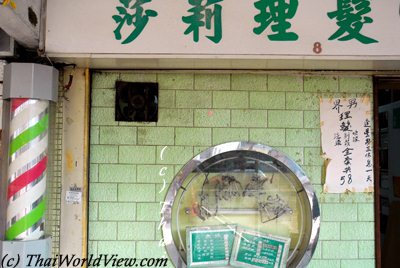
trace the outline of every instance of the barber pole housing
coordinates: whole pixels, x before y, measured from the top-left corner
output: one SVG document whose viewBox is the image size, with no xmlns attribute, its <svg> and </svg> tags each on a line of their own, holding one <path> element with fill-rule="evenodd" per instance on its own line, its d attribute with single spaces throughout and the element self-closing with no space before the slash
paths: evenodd
<svg viewBox="0 0 400 268">
<path fill-rule="evenodd" d="M 7 177 L 8 178 L 7 197 L 8 201 L 7 212 L 6 240 L 33 240 L 38 239 L 44 235 L 44 231 L 43 227 L 46 207 L 46 197 L 45 199 L 48 159 L 49 101 L 20 98 L 11 99 L 10 123 L 9 134 L 9 148 L 7 157 L 9 158 Z"/>
<path fill-rule="evenodd" d="M 49 156 L 51 152 L 49 148 L 50 134 L 52 128 L 50 119 L 52 115 L 50 111 L 51 103 L 57 101 L 58 71 L 50 66 L 28 63 L 11 63 L 4 68 L 4 91 L 3 98 L 5 102 L 4 106 L 3 147 L 3 167 L 6 171 L 2 172 L 3 180 L 6 185 L 6 195 L 3 199 L 7 203 L 4 240 L 11 241 L 28 241 L 39 240 L 45 237 L 44 225 L 47 199 L 46 194 L 46 182 L 50 177 Z"/>
</svg>

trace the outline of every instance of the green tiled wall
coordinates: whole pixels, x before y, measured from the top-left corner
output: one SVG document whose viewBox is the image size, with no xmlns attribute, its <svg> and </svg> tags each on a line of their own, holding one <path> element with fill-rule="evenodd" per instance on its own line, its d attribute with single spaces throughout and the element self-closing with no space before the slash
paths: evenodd
<svg viewBox="0 0 400 268">
<path fill-rule="evenodd" d="M 319 243 L 309 267 L 374 267 L 374 226 L 373 195 L 361 193 L 353 194 L 322 194 L 321 177 L 323 160 L 320 156 L 319 97 L 328 97 L 372 95 L 372 77 L 345 76 L 244 74 L 133 73 L 127 72 L 95 72 L 93 76 L 92 92 L 90 168 L 89 254 L 111 253 L 141 258 L 166 256 L 164 249 L 158 245 L 162 235 L 158 229 L 161 205 L 167 190 L 164 186 L 163 178 L 167 187 L 181 167 L 196 154 L 213 145 L 235 140 L 247 140 L 263 143 L 277 148 L 286 153 L 302 166 L 312 182 L 319 199 L 321 211 L 321 229 Z M 159 82 L 159 119 L 158 123 L 119 123 L 114 121 L 114 84 L 117 79 L 139 82 Z M 159 153 L 167 145 L 162 160 Z M 163 168 L 166 175 L 162 177 L 159 172 Z"/>
</svg>

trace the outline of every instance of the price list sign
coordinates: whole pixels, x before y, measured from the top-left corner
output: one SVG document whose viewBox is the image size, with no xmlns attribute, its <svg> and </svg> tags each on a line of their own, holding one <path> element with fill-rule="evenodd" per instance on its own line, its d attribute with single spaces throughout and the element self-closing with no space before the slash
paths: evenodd
<svg viewBox="0 0 400 268">
<path fill-rule="evenodd" d="M 187 267 L 225 266 L 228 265 L 235 235 L 236 227 L 225 226 L 223 227 L 209 227 L 187 228 Z"/>
<path fill-rule="evenodd" d="M 290 238 L 281 237 L 277 236 L 262 234 L 254 231 L 238 229 L 233 247 L 233 251 L 230 262 L 231 266 L 240 267 L 252 267 L 281 268 L 286 267 L 286 264 L 289 252 Z"/>
<path fill-rule="evenodd" d="M 326 160 L 326 178 L 324 188 L 324 192 L 334 193 L 355 192 L 373 192 L 374 187 L 373 180 L 373 140 L 371 110 L 371 104 L 369 96 L 362 98 L 341 98 L 321 99 L 320 104 L 321 132 L 321 139 L 323 156 Z"/>
</svg>

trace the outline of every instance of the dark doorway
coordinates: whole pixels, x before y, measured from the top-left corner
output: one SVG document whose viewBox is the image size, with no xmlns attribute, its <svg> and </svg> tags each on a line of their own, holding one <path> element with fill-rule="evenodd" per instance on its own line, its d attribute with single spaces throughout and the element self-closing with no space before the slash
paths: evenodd
<svg viewBox="0 0 400 268">
<path fill-rule="evenodd" d="M 375 128 L 376 184 L 375 204 L 376 225 L 376 247 L 377 267 L 387 268 L 398 267 L 398 249 L 400 246 L 400 78 L 375 78 L 374 82 L 375 98 L 375 120 L 376 124 Z"/>
</svg>

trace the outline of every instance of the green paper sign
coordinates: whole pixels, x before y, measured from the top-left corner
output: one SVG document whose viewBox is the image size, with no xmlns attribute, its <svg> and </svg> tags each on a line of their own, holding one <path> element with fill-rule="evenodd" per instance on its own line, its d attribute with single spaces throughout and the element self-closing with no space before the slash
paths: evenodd
<svg viewBox="0 0 400 268">
<path fill-rule="evenodd" d="M 278 268 L 286 267 L 286 264 L 289 252 L 290 238 L 287 238 L 262 234 L 254 231 L 242 230 L 238 230 L 235 240 L 233 252 L 230 262 L 231 265 L 237 267 L 255 267 Z"/>
<path fill-rule="evenodd" d="M 223 227 L 207 227 L 191 228 L 187 230 L 187 266 L 191 267 L 224 266 L 228 266 L 235 235 L 235 227 L 229 227 L 225 226 Z"/>
</svg>

